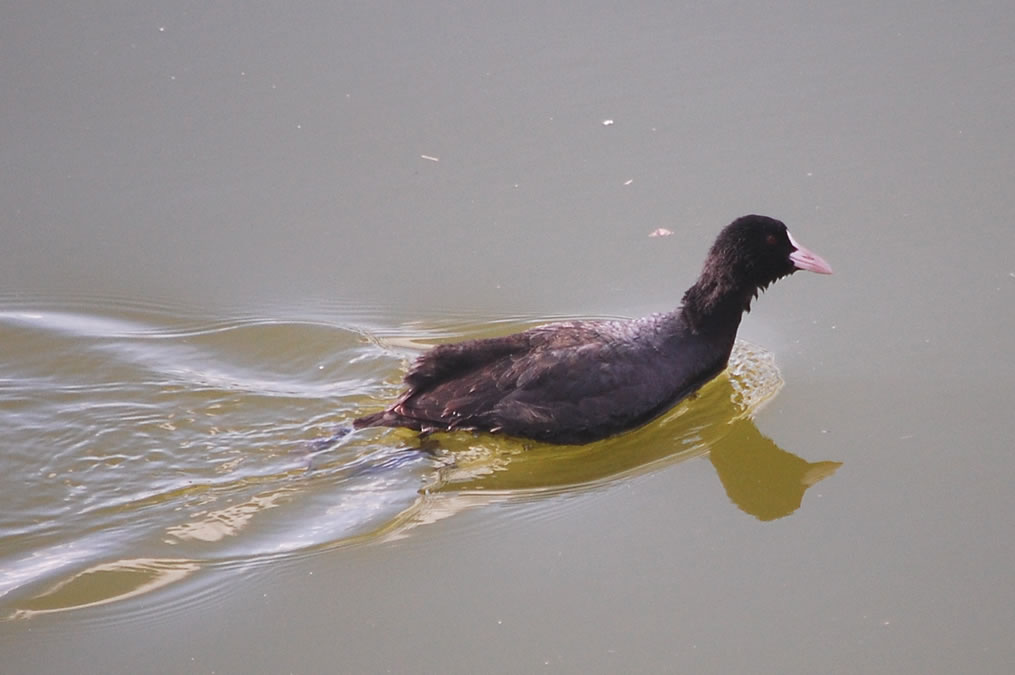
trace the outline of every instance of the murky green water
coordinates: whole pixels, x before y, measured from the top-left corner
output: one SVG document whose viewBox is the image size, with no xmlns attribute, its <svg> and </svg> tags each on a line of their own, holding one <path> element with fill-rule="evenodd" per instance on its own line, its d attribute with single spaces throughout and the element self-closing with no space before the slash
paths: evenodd
<svg viewBox="0 0 1015 675">
<path fill-rule="evenodd" d="M 8 431 L 2 491 L 8 504 L 0 531 L 0 603 L 8 620 L 132 599 L 176 583 L 190 583 L 209 568 L 241 571 L 343 546 L 406 536 L 411 529 L 486 503 L 539 500 L 596 486 L 708 452 L 730 497 L 748 513 L 765 520 L 788 515 L 797 508 L 806 488 L 838 467 L 835 463 L 810 463 L 784 452 L 757 431 L 750 418 L 783 384 L 770 354 L 741 342 L 727 375 L 650 427 L 598 444 L 563 449 L 471 434 L 443 435 L 422 447 L 411 431 L 363 430 L 331 440 L 355 416 L 383 404 L 397 393 L 404 362 L 434 342 L 523 329 L 537 320 L 471 325 L 449 317 L 425 331 L 416 326 L 371 331 L 333 319 L 244 317 L 214 319 L 171 307 L 132 305 L 111 300 L 58 307 L 46 302 L 9 302 L 0 312 L 0 341 L 6 346 L 0 424 Z M 237 573 L 214 589 L 221 594 L 245 578 Z"/>
</svg>

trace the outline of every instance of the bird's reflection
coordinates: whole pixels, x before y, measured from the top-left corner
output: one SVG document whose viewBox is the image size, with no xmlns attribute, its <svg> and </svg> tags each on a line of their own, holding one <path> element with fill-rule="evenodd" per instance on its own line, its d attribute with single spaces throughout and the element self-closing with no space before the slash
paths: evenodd
<svg viewBox="0 0 1015 675">
<path fill-rule="evenodd" d="M 728 434 L 710 450 L 709 457 L 730 500 L 745 512 L 763 521 L 774 520 L 791 514 L 799 508 L 806 490 L 821 480 L 830 476 L 841 466 L 841 462 L 829 461 L 809 462 L 778 447 L 772 440 L 760 433 L 751 419 L 734 421 Z"/>
</svg>

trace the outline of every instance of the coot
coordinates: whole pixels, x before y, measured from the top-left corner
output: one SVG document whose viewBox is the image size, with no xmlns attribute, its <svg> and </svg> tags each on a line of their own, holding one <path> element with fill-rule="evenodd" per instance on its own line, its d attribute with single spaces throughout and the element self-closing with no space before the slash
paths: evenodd
<svg viewBox="0 0 1015 675">
<path fill-rule="evenodd" d="M 828 275 L 833 271 L 823 259 L 797 243 L 781 221 L 757 214 L 738 218 L 720 232 L 707 257 L 699 279 L 684 293 L 682 305 L 672 312 L 626 321 L 568 321 L 541 326 L 504 337 L 471 340 L 437 346 L 417 359 L 405 377 L 406 391 L 385 410 L 354 420 L 355 428 L 371 426 L 407 427 L 427 434 L 435 431 L 470 430 L 493 432 L 558 444 L 584 444 L 629 430 L 652 420 L 701 387 L 726 367 L 743 313 L 750 310 L 751 301 L 771 283 L 800 269 Z"/>
</svg>

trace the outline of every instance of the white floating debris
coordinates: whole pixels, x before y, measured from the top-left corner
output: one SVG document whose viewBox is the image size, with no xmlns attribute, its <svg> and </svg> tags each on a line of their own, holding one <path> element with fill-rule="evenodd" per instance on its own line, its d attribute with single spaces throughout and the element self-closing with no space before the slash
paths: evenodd
<svg viewBox="0 0 1015 675">
<path fill-rule="evenodd" d="M 438 162 L 440 161 L 438 157 L 431 156 L 427 155 L 420 155 L 421 158 L 429 161 Z"/>
<path fill-rule="evenodd" d="M 606 119 L 602 121 L 603 126 L 609 126 L 614 124 L 614 120 L 612 119 Z"/>
<path fill-rule="evenodd" d="M 622 184 L 625 186 L 627 186 L 632 184 L 633 183 L 633 179 L 629 179 Z"/>
<path fill-rule="evenodd" d="M 663 228 L 658 228 L 650 233 L 648 237 L 662 237 L 669 236 L 673 234 L 673 232 L 667 229 Z"/>
</svg>

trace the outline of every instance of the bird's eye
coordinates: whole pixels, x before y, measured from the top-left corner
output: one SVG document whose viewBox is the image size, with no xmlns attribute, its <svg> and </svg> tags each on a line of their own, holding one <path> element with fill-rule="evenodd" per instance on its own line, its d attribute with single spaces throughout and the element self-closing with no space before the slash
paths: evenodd
<svg viewBox="0 0 1015 675">
<path fill-rule="evenodd" d="M 769 245 L 775 245 L 777 242 L 777 237 L 773 234 L 769 234 L 766 238 L 766 243 Z"/>
</svg>

